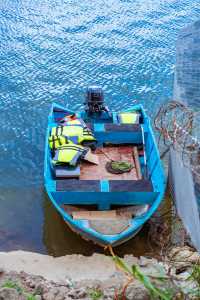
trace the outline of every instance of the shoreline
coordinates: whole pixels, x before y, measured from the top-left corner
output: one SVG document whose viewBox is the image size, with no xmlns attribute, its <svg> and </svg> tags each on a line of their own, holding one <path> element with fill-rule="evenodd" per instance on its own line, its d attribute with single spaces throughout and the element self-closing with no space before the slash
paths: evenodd
<svg viewBox="0 0 200 300">
<path fill-rule="evenodd" d="M 88 257 L 81 255 L 68 255 L 55 258 L 51 256 L 37 253 L 23 251 L 19 250 L 20 251 L 0 252 L 0 299 L 11 300 L 64 300 L 77 299 L 90 300 L 105 299 L 110 300 L 114 299 L 116 293 L 122 290 L 127 281 L 127 277 L 124 271 L 120 270 L 113 261 L 112 256 L 108 256 L 101 254 L 94 254 Z M 132 255 L 126 255 L 123 260 L 130 268 L 133 265 L 139 267 L 142 273 L 148 276 L 160 276 L 157 269 L 163 269 L 166 273 L 170 271 L 177 284 L 183 286 L 188 286 L 187 278 L 190 274 L 190 270 L 192 266 L 200 262 L 200 256 L 195 250 L 187 246 L 172 248 L 167 257 L 163 261 L 142 256 L 139 258 Z M 149 292 L 140 281 L 134 279 L 128 287 L 126 291 L 126 300 L 136 300 L 149 299 Z M 27 298 L 28 293 L 34 297 Z M 195 284 L 191 282 L 191 288 Z M 186 298 L 189 299 L 199 299 L 197 298 Z"/>
</svg>

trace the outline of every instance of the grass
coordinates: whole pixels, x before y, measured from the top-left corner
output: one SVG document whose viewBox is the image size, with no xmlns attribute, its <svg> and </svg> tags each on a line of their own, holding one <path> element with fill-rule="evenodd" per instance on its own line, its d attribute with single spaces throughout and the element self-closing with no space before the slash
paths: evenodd
<svg viewBox="0 0 200 300">
<path fill-rule="evenodd" d="M 192 271 L 188 279 L 188 280 L 192 280 L 196 282 L 197 285 L 200 289 L 200 265 L 194 265 L 194 268 L 193 266 Z"/>
<path fill-rule="evenodd" d="M 186 280 L 191 282 L 189 283 L 193 283 L 196 287 L 188 290 L 187 293 L 178 286 L 175 283 L 173 276 L 169 274 L 165 274 L 164 270 L 160 270 L 159 274 L 155 276 L 153 274 L 148 276 L 144 274 L 138 265 L 132 265 L 131 267 L 126 264 L 124 260 L 115 255 L 112 248 L 110 246 L 110 252 L 112 256 L 113 260 L 118 268 L 124 272 L 127 277 L 127 283 L 123 287 L 121 292 L 115 295 L 115 300 L 126 300 L 126 291 L 128 286 L 136 279 L 148 290 L 151 299 L 162 300 L 174 300 L 172 299 L 180 300 L 189 299 L 200 300 L 200 264 L 193 265 L 190 275 Z"/>
<path fill-rule="evenodd" d="M 21 286 L 16 282 L 9 280 L 8 280 L 1 286 L 4 288 L 12 288 L 16 290 L 19 294 L 22 294 L 23 292 L 23 290 Z"/>
<path fill-rule="evenodd" d="M 7 281 L 3 283 L 2 288 L 11 288 L 15 289 L 21 296 L 23 294 L 26 298 L 26 300 L 36 300 L 36 296 L 35 298 L 34 294 L 27 293 L 18 283 L 10 280 L 7 280 Z"/>
<path fill-rule="evenodd" d="M 193 266 L 191 273 L 187 280 L 191 282 L 191 281 L 195 283 L 196 284 L 196 288 L 193 289 L 189 291 L 190 294 L 194 296 L 192 297 L 197 297 L 193 299 L 200 299 L 200 265 L 198 264 L 197 264 Z"/>
<path fill-rule="evenodd" d="M 134 265 L 130 266 L 126 264 L 124 260 L 115 255 L 111 247 L 110 248 L 110 252 L 112 256 L 114 262 L 118 268 L 124 272 L 127 277 L 127 281 L 120 292 L 115 294 L 115 300 L 126 300 L 126 291 L 130 283 L 132 283 L 136 278 L 148 291 L 151 299 L 162 300 L 180 300 L 189 299 L 200 300 L 200 265 L 199 263 L 193 266 L 191 270 L 190 274 L 186 280 L 189 284 L 193 282 L 194 287 L 186 292 L 181 289 L 182 288 L 177 289 L 177 285 L 173 285 L 173 277 L 169 274 L 165 274 L 164 270 L 160 269 L 158 274 L 155 277 L 154 274 L 148 275 L 144 274 L 138 265 Z M 6 280 L 2 285 L 2 287 L 7 288 L 11 288 L 15 289 L 18 293 L 25 296 L 27 300 L 36 300 L 35 295 L 27 292 L 21 287 L 19 283 L 11 280 Z M 100 300 L 103 296 L 103 292 L 99 287 L 88 289 L 88 297 L 92 300 Z"/>
<path fill-rule="evenodd" d="M 101 289 L 97 288 L 93 288 L 95 289 L 89 289 L 89 290 L 88 294 L 91 300 L 98 300 L 102 298 L 103 297 L 103 293 Z"/>
<path fill-rule="evenodd" d="M 129 284 L 135 279 L 136 279 L 141 282 L 144 286 L 149 292 L 150 296 L 154 299 L 167 300 L 171 300 L 172 298 L 171 291 L 168 289 L 161 289 L 155 286 L 147 275 L 144 274 L 137 265 L 132 265 L 132 267 L 130 267 L 120 258 L 118 256 L 112 255 L 113 259 L 115 263 L 121 270 L 125 272 L 129 279 L 127 284 L 123 287 L 122 292 L 121 299 L 124 300 L 126 299 L 126 290 Z M 167 279 L 161 275 L 153 278 L 163 282 Z"/>
</svg>

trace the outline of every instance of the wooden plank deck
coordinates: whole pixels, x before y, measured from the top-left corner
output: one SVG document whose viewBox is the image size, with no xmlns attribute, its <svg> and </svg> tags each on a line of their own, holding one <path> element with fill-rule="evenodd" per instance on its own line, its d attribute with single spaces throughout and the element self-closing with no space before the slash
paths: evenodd
<svg viewBox="0 0 200 300">
<path fill-rule="evenodd" d="M 120 233 L 126 230 L 130 225 L 130 220 L 126 219 L 120 219 L 118 220 L 93 220 L 89 221 L 89 224 L 91 228 L 102 234 L 111 235 L 119 234 Z"/>
<path fill-rule="evenodd" d="M 107 146 L 102 148 L 98 148 L 95 152 L 96 155 L 98 155 L 99 161 L 99 165 L 94 165 L 88 162 L 81 162 L 81 172 L 80 179 L 83 180 L 101 180 L 105 179 L 110 180 L 136 180 L 141 179 L 137 177 L 141 175 L 139 174 L 138 173 L 138 165 L 136 169 L 136 167 L 134 157 L 133 146 L 125 145 L 119 145 L 115 146 Z M 131 171 L 126 173 L 120 174 L 112 174 L 107 171 L 105 167 L 107 162 L 109 161 L 108 157 L 113 160 L 123 160 L 132 163 L 134 167 Z"/>
<path fill-rule="evenodd" d="M 117 208 L 116 210 L 103 211 L 93 210 L 95 208 L 86 206 L 84 207 L 80 207 L 69 205 L 62 205 L 62 208 L 68 213 L 76 220 L 88 220 L 89 226 L 98 232 L 102 234 L 106 234 L 111 235 L 120 233 L 127 229 L 130 225 L 130 221 L 135 215 L 139 215 L 144 213 L 148 211 L 149 205 L 135 206 L 130 206 Z"/>
</svg>

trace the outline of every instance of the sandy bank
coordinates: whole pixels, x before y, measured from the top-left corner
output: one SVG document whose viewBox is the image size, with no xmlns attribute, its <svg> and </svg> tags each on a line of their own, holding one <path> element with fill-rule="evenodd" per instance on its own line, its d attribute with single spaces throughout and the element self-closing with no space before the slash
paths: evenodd
<svg viewBox="0 0 200 300">
<path fill-rule="evenodd" d="M 121 295 L 125 283 L 127 283 L 127 278 L 123 272 L 116 268 L 111 257 L 100 254 L 95 254 L 91 257 L 87 257 L 80 255 L 69 255 L 56 258 L 46 255 L 36 253 L 21 251 L 13 251 L 8 253 L 0 252 L 0 299 L 7 300 L 28 300 L 27 293 L 34 295 L 34 300 L 60 300 L 81 299 L 85 300 L 102 299 L 113 300 L 116 294 Z M 166 288 L 173 290 L 174 295 L 178 295 L 180 291 L 185 293 L 189 286 L 190 290 L 199 289 L 195 282 L 188 282 L 192 266 L 200 263 L 200 255 L 191 248 L 186 246 L 184 247 L 175 247 L 162 262 L 152 258 L 128 256 L 124 259 L 129 266 L 136 265 L 142 273 L 153 278 L 154 281 L 161 276 L 161 268 L 166 279 L 162 283 L 158 282 L 156 283 L 163 290 Z M 134 278 L 126 291 L 126 300 L 136 300 L 149 299 L 149 292 L 142 283 Z M 189 299 L 196 299 L 187 295 Z M 14 283 L 14 288 L 9 286 Z M 97 292 L 99 297 L 95 298 Z"/>
<path fill-rule="evenodd" d="M 74 281 L 79 281 L 87 279 L 100 280 L 104 281 L 113 276 L 116 272 L 116 268 L 111 258 L 107 256 L 99 254 L 95 254 L 89 257 L 87 257 L 80 255 L 68 255 L 61 257 L 54 258 L 50 256 L 37 253 L 28 252 L 22 251 L 13 251 L 8 253 L 4 252 L 0 252 L 0 265 L 6 272 L 13 271 L 19 272 L 23 271 L 29 274 L 38 275 L 43 277 L 48 280 L 52 280 L 56 282 L 62 282 L 69 278 Z"/>
</svg>

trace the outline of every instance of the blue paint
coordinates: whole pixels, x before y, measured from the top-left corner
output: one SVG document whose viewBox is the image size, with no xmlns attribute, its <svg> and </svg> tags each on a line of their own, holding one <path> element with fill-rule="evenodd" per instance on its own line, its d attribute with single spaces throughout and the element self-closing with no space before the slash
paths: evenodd
<svg viewBox="0 0 200 300">
<path fill-rule="evenodd" d="M 95 132 L 95 136 L 97 139 L 99 143 L 104 143 L 105 141 L 116 144 L 114 143 L 123 144 L 124 142 L 124 137 L 126 137 L 126 142 L 129 143 L 136 143 L 141 144 L 142 142 L 142 137 L 141 133 L 137 132 L 130 132 L 122 131 L 118 132 L 113 131 L 109 132 Z"/>
<path fill-rule="evenodd" d="M 59 205 L 63 204 L 80 205 L 95 205 L 100 206 L 103 201 L 107 203 L 106 207 L 110 208 L 111 205 L 133 205 L 148 204 L 152 204 L 155 200 L 158 195 L 157 191 L 151 192 L 114 192 L 110 193 L 106 192 L 81 192 L 77 191 L 71 192 L 55 192 L 55 188 L 54 190 L 48 186 L 48 190 L 59 204 Z"/>
<path fill-rule="evenodd" d="M 101 192 L 109 192 L 109 181 L 107 180 L 102 180 L 100 181 L 101 187 Z"/>
<path fill-rule="evenodd" d="M 113 117 L 113 122 L 114 124 L 118 124 L 119 123 L 118 120 L 118 116 L 117 118 L 118 114 L 119 113 L 114 112 L 112 113 Z"/>
<path fill-rule="evenodd" d="M 42 241 L 44 216 L 43 207 L 44 197 L 42 188 L 43 182 L 43 169 L 44 139 L 47 123 L 46 116 L 52 103 L 57 101 L 69 108 L 73 107 L 75 111 L 81 110 L 84 99 L 83 90 L 88 84 L 95 83 L 100 84 L 104 87 L 106 103 L 116 112 L 126 109 L 137 103 L 142 103 L 148 111 L 149 115 L 154 116 L 159 105 L 172 96 L 173 78 L 175 58 L 175 43 L 180 29 L 198 19 L 200 14 L 199 5 L 199 0 L 151 1 L 116 1 L 107 0 L 106 5 L 102 7 L 102 1 L 77 1 L 75 6 L 73 1 L 24 1 L 15 1 L 9 0 L 0 2 L 0 29 L 1 51 L 0 87 L 1 103 L 1 116 L 0 120 L 1 132 L 1 154 L 0 158 L 1 172 L 1 229 L 9 234 L 2 235 L 1 249 L 6 251 L 10 249 L 10 237 L 16 229 L 19 234 L 13 242 L 13 247 L 17 246 L 24 249 L 31 249 L 37 251 L 45 251 L 45 247 Z M 34 225 L 30 229 L 23 224 L 33 202 L 39 204 L 29 216 L 29 223 Z M 13 207 L 13 203 L 18 203 L 20 198 L 21 209 L 15 211 L 15 217 L 10 223 L 10 212 Z M 5 189 L 9 191 L 3 196 Z M 28 190 L 24 197 L 24 189 Z"/>
<path fill-rule="evenodd" d="M 105 128 L 104 123 L 95 123 L 94 126 L 94 130 L 95 134 L 97 132 L 104 132 L 105 130 Z"/>
<path fill-rule="evenodd" d="M 144 137 L 146 155 L 148 158 L 148 173 L 151 172 L 149 180 L 152 179 L 153 189 L 152 191 L 146 191 L 145 188 L 140 191 L 135 190 L 131 191 L 127 191 L 125 185 L 121 184 L 121 190 L 117 192 L 113 192 L 111 189 L 109 180 L 104 179 L 99 182 L 99 191 L 79 191 L 78 186 L 75 191 L 72 184 L 71 190 L 67 191 L 56 191 L 55 181 L 52 175 L 50 160 L 50 153 L 48 145 L 49 128 L 47 131 L 45 154 L 45 169 L 44 174 L 45 182 L 45 186 L 50 199 L 55 207 L 66 221 L 78 232 L 84 236 L 104 245 L 110 244 L 113 245 L 124 242 L 129 238 L 135 235 L 142 226 L 151 216 L 155 212 L 163 198 L 166 184 L 165 177 L 154 136 L 152 131 L 150 122 L 141 104 L 133 107 L 129 110 L 139 110 L 144 121 L 143 127 L 145 132 Z M 63 204 L 74 205 L 95 205 L 100 210 L 109 210 L 114 205 L 140 205 L 149 204 L 149 210 L 141 216 L 131 218 L 129 227 L 119 234 L 112 236 L 107 236 L 96 231 L 89 226 L 89 223 L 75 220 L 61 208 Z M 116 144 L 125 143 L 142 143 L 142 137 L 141 132 L 138 133 L 126 131 L 118 133 L 114 131 L 110 133 L 103 132 L 104 124 L 99 124 L 96 118 L 93 121 L 94 128 L 98 130 L 95 134 L 99 134 L 100 144 L 106 143 L 114 140 Z M 55 108 L 62 108 L 62 106 L 53 103 L 50 114 L 53 118 Z M 142 169 L 144 165 L 144 158 L 140 158 Z M 52 123 L 49 124 L 51 127 Z"/>
</svg>

